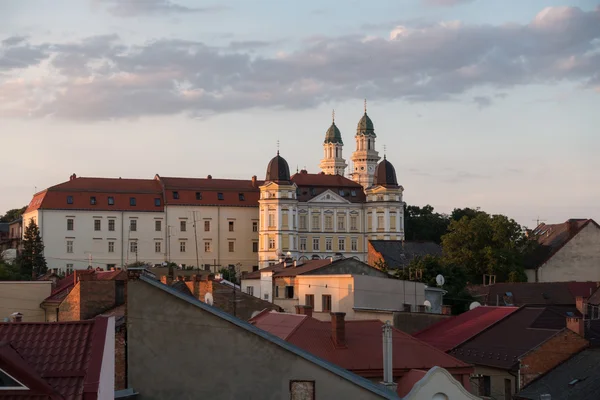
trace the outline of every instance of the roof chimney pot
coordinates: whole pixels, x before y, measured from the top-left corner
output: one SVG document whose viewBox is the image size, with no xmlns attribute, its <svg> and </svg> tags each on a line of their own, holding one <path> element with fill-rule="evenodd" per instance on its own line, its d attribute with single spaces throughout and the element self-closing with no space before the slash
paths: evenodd
<svg viewBox="0 0 600 400">
<path fill-rule="evenodd" d="M 332 337 L 335 347 L 342 348 L 346 347 L 345 330 L 345 317 L 346 313 L 342 312 L 331 312 L 332 332 Z"/>
</svg>

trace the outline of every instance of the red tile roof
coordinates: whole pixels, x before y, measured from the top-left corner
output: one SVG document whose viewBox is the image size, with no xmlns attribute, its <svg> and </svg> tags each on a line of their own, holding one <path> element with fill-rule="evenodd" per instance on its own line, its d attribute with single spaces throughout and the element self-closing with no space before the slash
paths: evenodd
<svg viewBox="0 0 600 400">
<path fill-rule="evenodd" d="M 203 178 L 192 178 L 158 177 L 165 190 L 165 202 L 169 205 L 218 205 L 227 206 L 258 207 L 258 202 L 260 195 L 260 191 L 259 186 L 263 185 L 263 181 Z M 173 191 L 178 193 L 178 199 L 174 198 Z M 197 200 L 196 193 L 201 193 L 201 198 Z M 222 193 L 222 199 L 219 199 L 219 193 Z"/>
<path fill-rule="evenodd" d="M 292 175 L 291 180 L 299 187 L 299 193 L 297 197 L 300 202 L 306 202 L 318 196 L 328 190 L 332 190 L 336 194 L 341 195 L 340 190 L 343 191 L 343 198 L 353 203 L 361 203 L 366 201 L 366 197 L 361 185 L 351 180 L 339 175 L 329 175 L 321 173 L 317 174 L 310 174 L 303 170 L 302 172 Z"/>
<path fill-rule="evenodd" d="M 449 351 L 469 339 L 473 337 L 518 309 L 517 307 L 493 307 L 481 306 L 459 315 L 442 321 L 414 334 L 414 337 L 431 345 L 445 352 Z"/>
<path fill-rule="evenodd" d="M 83 399 L 85 393 L 98 393 L 101 368 L 108 324 L 107 318 L 96 318 L 95 320 L 57 323 L 0 323 L 0 368 L 33 390 L 25 390 L 2 392 L 2 399 L 59 399 L 70 400 Z"/>
<path fill-rule="evenodd" d="M 588 297 L 597 288 L 597 283 L 593 282 L 525 282 L 521 283 L 499 283 L 487 286 L 471 287 L 469 289 L 481 303 L 493 305 L 510 305 L 514 306 L 531 305 L 574 305 L 576 296 Z"/>
<path fill-rule="evenodd" d="M 322 321 L 303 315 L 270 312 L 261 314 L 250 320 L 254 325 L 283 339 L 315 355 L 364 377 L 383 377 L 382 332 L 383 323 L 378 320 L 357 320 L 345 321 L 346 348 L 340 348 L 335 346 L 331 336 L 332 324 L 328 321 Z M 412 369 L 429 369 L 436 365 L 446 369 L 452 373 L 469 373 L 473 371 L 469 365 L 401 331 L 393 329 L 393 362 L 394 376 L 400 376 Z"/>
<path fill-rule="evenodd" d="M 266 272 L 273 271 L 273 277 L 285 277 L 296 276 L 304 273 L 313 271 L 328 265 L 341 261 L 343 259 L 332 261 L 328 259 L 310 260 L 305 261 L 301 264 L 298 264 L 295 268 L 289 261 L 286 267 L 284 267 L 284 263 L 279 263 L 247 274 L 243 276 L 243 279 L 261 279 L 261 272 Z"/>
</svg>

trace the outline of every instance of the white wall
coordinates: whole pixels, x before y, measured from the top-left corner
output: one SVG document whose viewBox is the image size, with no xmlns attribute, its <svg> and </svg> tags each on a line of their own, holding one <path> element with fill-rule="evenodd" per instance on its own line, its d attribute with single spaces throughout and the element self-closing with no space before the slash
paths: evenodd
<svg viewBox="0 0 600 400">
<path fill-rule="evenodd" d="M 108 317 L 108 325 L 107 329 L 100 375 L 100 379 L 98 396 L 98 400 L 110 400 L 114 399 L 115 384 L 114 380 L 115 374 L 115 316 Z"/>
<path fill-rule="evenodd" d="M 346 312 L 346 319 L 353 319 L 354 289 L 353 277 L 350 275 L 305 275 L 307 276 L 300 275 L 296 277 L 298 290 L 298 305 L 305 305 L 305 297 L 308 293 L 314 295 L 314 305 L 313 314 L 323 312 L 322 305 L 322 295 L 331 295 L 331 312 Z"/>
<path fill-rule="evenodd" d="M 253 296 L 262 299 L 260 280 L 258 279 L 246 279 L 241 281 L 241 291 L 245 293 L 248 293 L 248 287 L 252 287 L 253 289 Z M 271 301 L 270 297 L 268 301 Z"/>
<path fill-rule="evenodd" d="M 425 300 L 425 287 L 424 283 L 368 276 L 357 275 L 354 277 L 355 287 L 355 300 L 354 307 L 387 310 L 402 310 L 404 303 L 413 305 L 413 311 L 415 311 L 415 305 L 423 305 Z"/>
<path fill-rule="evenodd" d="M 40 308 L 40 304 L 51 294 L 52 285 L 52 281 L 2 281 L 0 284 L 0 322 L 11 315 L 12 313 L 19 312 L 23 315 L 23 322 L 45 322 L 45 313 L 44 309 Z"/>
</svg>

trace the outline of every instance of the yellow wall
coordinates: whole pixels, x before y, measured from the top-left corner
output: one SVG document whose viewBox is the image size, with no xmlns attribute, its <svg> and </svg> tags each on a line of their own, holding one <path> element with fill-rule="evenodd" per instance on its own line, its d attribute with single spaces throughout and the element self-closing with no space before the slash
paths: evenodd
<svg viewBox="0 0 600 400">
<path fill-rule="evenodd" d="M 23 316 L 23 322 L 45 322 L 45 311 L 40 306 L 44 299 L 50 296 L 52 282 L 48 281 L 18 281 L 13 282 L 0 282 L 0 322 L 15 312 L 20 312 Z"/>
</svg>

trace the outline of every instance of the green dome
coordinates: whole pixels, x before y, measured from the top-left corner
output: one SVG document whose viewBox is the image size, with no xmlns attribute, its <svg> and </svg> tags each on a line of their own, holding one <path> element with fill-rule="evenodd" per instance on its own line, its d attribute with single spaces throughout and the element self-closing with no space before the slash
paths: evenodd
<svg viewBox="0 0 600 400">
<path fill-rule="evenodd" d="M 357 135 L 367 135 L 375 137 L 374 127 L 373 123 L 369 117 L 368 116 L 366 111 L 360 120 L 357 126 Z"/>
<path fill-rule="evenodd" d="M 334 122 L 333 122 L 329 129 L 327 130 L 325 139 L 324 143 L 334 143 L 343 144 L 341 133 L 337 126 L 336 126 Z"/>
</svg>

